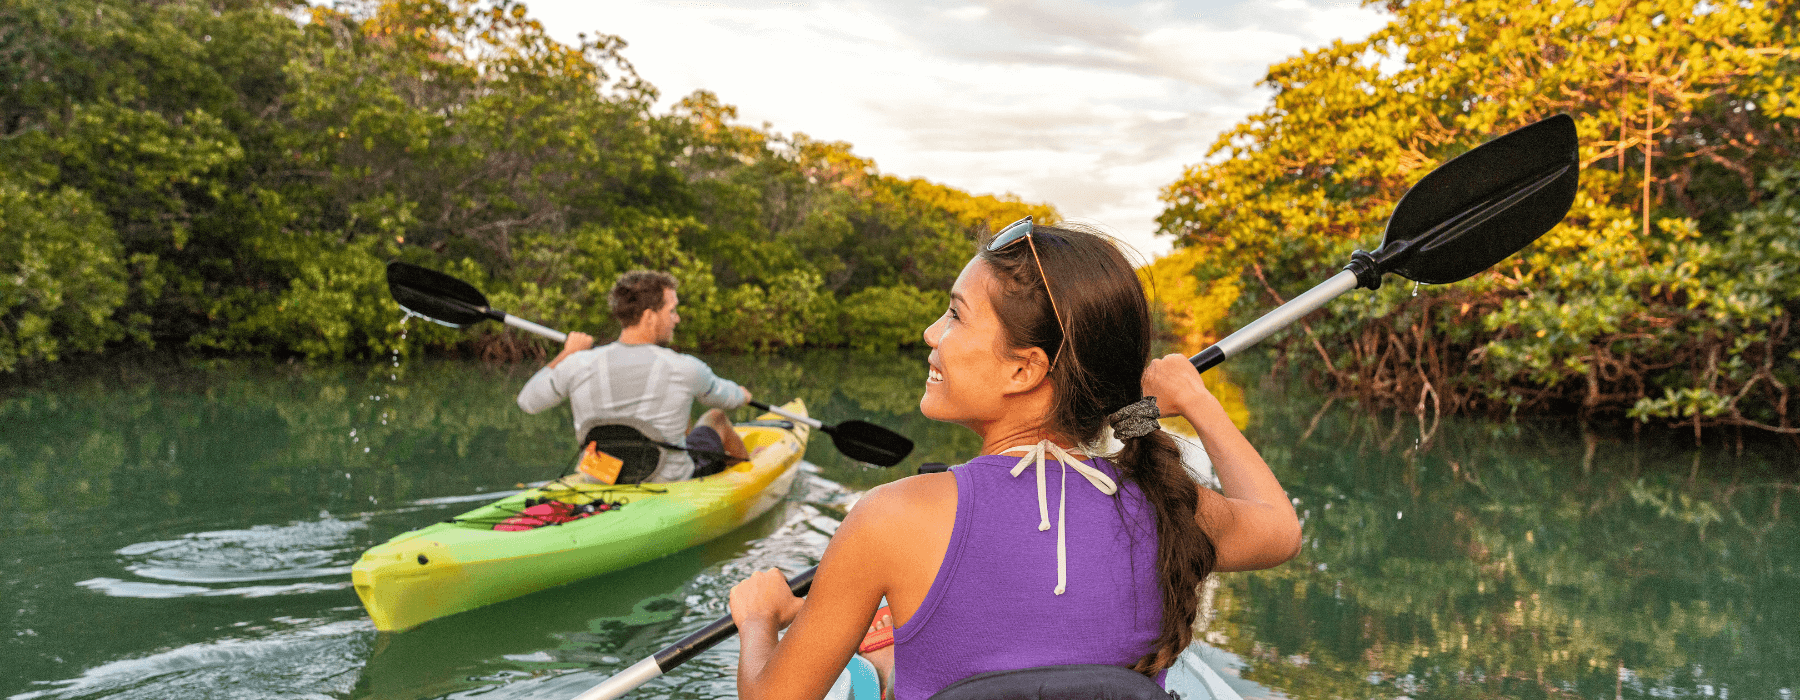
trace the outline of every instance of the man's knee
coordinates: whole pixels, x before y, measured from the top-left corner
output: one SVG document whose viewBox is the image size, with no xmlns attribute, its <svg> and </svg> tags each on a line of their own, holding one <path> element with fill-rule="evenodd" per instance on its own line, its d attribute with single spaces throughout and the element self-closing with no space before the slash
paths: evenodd
<svg viewBox="0 0 1800 700">
<path fill-rule="evenodd" d="M 729 417 L 723 410 L 716 409 L 710 409 L 702 415 L 698 422 L 701 425 L 706 425 L 715 429 L 723 434 L 723 431 L 731 429 L 731 423 Z"/>
<path fill-rule="evenodd" d="M 727 413 L 719 409 L 711 409 L 697 422 L 697 426 L 704 426 L 711 427 L 719 436 L 724 452 L 739 459 L 747 459 L 749 455 L 745 446 L 733 426 Z"/>
</svg>

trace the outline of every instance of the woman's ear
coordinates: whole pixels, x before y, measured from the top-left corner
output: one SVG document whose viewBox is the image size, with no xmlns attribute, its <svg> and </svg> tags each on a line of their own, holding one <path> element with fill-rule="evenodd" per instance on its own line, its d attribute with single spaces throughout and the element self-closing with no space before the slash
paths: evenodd
<svg viewBox="0 0 1800 700">
<path fill-rule="evenodd" d="M 1048 355 L 1040 348 L 1033 346 L 1016 352 L 1013 357 L 1009 359 L 1007 367 L 1009 374 L 1004 390 L 1008 394 L 1026 393 L 1036 389 L 1046 380 L 1049 368 Z"/>
</svg>

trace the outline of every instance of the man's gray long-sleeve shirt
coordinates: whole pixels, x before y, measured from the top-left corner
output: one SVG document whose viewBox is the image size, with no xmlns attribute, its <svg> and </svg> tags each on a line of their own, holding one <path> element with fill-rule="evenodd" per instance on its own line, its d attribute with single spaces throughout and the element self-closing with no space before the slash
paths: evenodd
<svg viewBox="0 0 1800 700">
<path fill-rule="evenodd" d="M 732 409 L 745 405 L 745 393 L 737 383 L 716 376 L 702 360 L 653 344 L 627 344 L 615 343 L 570 354 L 554 367 L 541 368 L 527 383 L 518 396 L 518 405 L 529 414 L 537 414 L 568 399 L 571 403 L 576 431 L 594 423 L 646 424 L 655 432 L 647 437 L 676 445 L 685 445 L 691 402 L 696 401 L 713 408 Z M 666 482 L 690 478 L 695 466 L 686 452 L 667 451 L 656 474 L 649 481 Z"/>
</svg>

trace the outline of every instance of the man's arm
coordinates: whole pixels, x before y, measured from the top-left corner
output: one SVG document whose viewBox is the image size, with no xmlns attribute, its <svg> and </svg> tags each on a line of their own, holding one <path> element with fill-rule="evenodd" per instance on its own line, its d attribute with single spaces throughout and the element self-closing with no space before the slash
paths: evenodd
<svg viewBox="0 0 1800 700">
<path fill-rule="evenodd" d="M 570 355 L 576 352 L 592 348 L 594 341 L 591 335 L 578 332 L 572 332 L 567 334 L 564 345 L 559 354 L 548 363 L 546 368 L 554 368 Z"/>
<path fill-rule="evenodd" d="M 730 410 L 743 407 L 753 398 L 749 390 L 732 381 L 716 376 L 704 362 L 691 356 L 686 356 L 694 365 L 690 388 L 695 393 L 695 400 L 709 407 Z"/>
<path fill-rule="evenodd" d="M 567 396 L 566 388 L 559 385 L 557 367 L 562 361 L 572 354 L 592 347 L 593 339 L 590 335 L 577 332 L 568 334 L 561 352 L 549 363 L 530 379 L 517 397 L 517 402 L 521 409 L 530 414 L 536 414 L 561 403 Z"/>
</svg>

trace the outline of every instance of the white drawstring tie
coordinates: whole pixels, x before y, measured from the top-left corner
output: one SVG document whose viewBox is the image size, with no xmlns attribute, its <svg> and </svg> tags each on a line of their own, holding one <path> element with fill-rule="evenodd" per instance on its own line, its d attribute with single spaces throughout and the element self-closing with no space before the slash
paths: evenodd
<svg viewBox="0 0 1800 700">
<path fill-rule="evenodd" d="M 1053 455 L 1062 466 L 1061 477 L 1061 498 L 1059 502 L 1056 549 L 1057 557 L 1057 583 L 1053 594 L 1060 595 L 1066 591 L 1066 529 L 1067 471 L 1072 467 L 1100 492 L 1110 496 L 1117 492 L 1117 484 L 1103 472 L 1076 459 L 1059 446 L 1049 440 L 1042 440 L 1034 446 L 1019 446 L 1002 450 L 1001 454 L 1022 451 L 1026 451 L 1025 455 L 1011 470 L 1011 475 L 1017 478 L 1032 462 L 1036 463 L 1037 496 L 1040 518 L 1039 531 L 1049 530 L 1051 526 L 1048 516 L 1045 471 L 1046 452 Z"/>
</svg>

